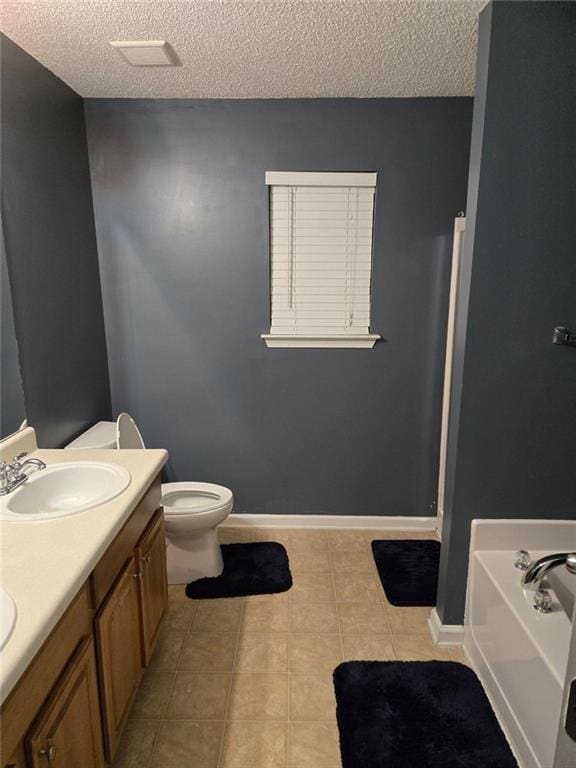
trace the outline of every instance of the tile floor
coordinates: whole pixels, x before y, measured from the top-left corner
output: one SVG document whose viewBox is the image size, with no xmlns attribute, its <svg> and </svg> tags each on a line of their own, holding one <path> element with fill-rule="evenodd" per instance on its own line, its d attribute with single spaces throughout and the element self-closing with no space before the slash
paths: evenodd
<svg viewBox="0 0 576 768">
<path fill-rule="evenodd" d="M 370 547 L 372 538 L 431 538 L 433 534 L 408 532 L 265 530 L 250 531 L 228 528 L 221 530 L 221 541 L 277 540 L 287 546 L 294 585 L 287 594 L 194 602 L 185 597 L 183 587 L 170 587 L 170 602 L 156 652 L 138 693 L 114 768 L 337 768 L 341 765 L 331 671 L 342 661 L 358 659 L 399 660 L 463 659 L 459 649 L 437 649 L 432 645 L 426 624 L 430 608 L 396 608 L 388 604 L 379 582 Z"/>
</svg>

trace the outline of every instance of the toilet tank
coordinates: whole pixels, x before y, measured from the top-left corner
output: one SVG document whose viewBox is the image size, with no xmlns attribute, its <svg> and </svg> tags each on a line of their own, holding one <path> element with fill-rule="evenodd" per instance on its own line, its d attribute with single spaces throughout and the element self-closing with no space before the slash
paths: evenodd
<svg viewBox="0 0 576 768">
<path fill-rule="evenodd" d="M 110 421 L 100 421 L 88 429 L 65 447 L 67 449 L 77 450 L 82 449 L 117 449 L 117 437 L 116 422 Z"/>
</svg>

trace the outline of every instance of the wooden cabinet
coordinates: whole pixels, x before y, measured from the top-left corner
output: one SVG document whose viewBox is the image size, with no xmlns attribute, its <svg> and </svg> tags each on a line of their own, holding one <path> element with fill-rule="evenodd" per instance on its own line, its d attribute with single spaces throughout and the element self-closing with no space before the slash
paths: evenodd
<svg viewBox="0 0 576 768">
<path fill-rule="evenodd" d="M 133 556 L 123 570 L 98 616 L 95 623 L 100 681 L 101 698 L 104 721 L 106 755 L 109 760 L 113 758 L 119 739 L 142 675 L 141 630 L 138 581 L 139 576 Z"/>
<path fill-rule="evenodd" d="M 163 513 L 161 509 L 155 515 L 136 550 L 137 564 L 140 575 L 138 580 L 139 586 L 142 626 L 142 649 L 144 666 L 149 663 L 155 644 L 158 632 L 167 604 L 166 544 L 165 539 Z"/>
<path fill-rule="evenodd" d="M 145 666 L 151 657 L 167 602 L 166 560 L 160 479 L 159 474 L 150 485 L 46 641 L 1 707 L 0 752 L 0 768 L 104 768 L 104 760 L 112 762 Z"/>
<path fill-rule="evenodd" d="M 42 710 L 26 741 L 30 765 L 34 768 L 45 768 L 49 765 L 58 768 L 103 768 L 104 764 L 100 719 L 96 665 L 93 640 L 89 639 L 82 644 Z"/>
<path fill-rule="evenodd" d="M 21 743 L 14 754 L 11 757 L 3 766 L 3 768 L 27 768 L 28 763 L 27 761 L 23 743 Z"/>
<path fill-rule="evenodd" d="M 77 648 L 87 639 L 92 637 L 92 612 L 90 606 L 90 592 L 86 583 L 81 589 L 63 616 L 9 696 L 2 706 L 0 714 L 0 751 L 3 768 L 13 765 L 17 768 L 25 768 L 26 764 L 23 755 L 23 740 L 34 720 L 65 672 Z M 12 755 L 6 764 L 3 758 Z"/>
</svg>

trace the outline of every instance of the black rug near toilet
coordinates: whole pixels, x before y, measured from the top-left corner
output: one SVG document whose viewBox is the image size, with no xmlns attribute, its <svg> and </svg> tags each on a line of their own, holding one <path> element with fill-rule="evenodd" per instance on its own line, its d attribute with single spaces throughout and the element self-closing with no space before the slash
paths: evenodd
<svg viewBox="0 0 576 768">
<path fill-rule="evenodd" d="M 519 768 L 478 679 L 472 669 L 454 662 L 393 662 L 359 661 L 340 664 L 334 672 L 338 724 L 343 768 Z"/>
<path fill-rule="evenodd" d="M 412 607 L 425 606 L 435 606 L 438 581 L 438 574 L 440 554 L 440 543 L 432 540 L 376 540 L 371 543 L 373 553 L 380 579 L 388 600 L 392 605 Z"/>
<path fill-rule="evenodd" d="M 186 585 L 186 596 L 195 599 L 207 599 L 279 593 L 291 589 L 292 581 L 286 549 L 281 544 L 274 542 L 254 542 L 249 543 L 225 544 L 221 546 L 224 563 L 224 570 L 220 576 L 199 579 Z"/>
</svg>

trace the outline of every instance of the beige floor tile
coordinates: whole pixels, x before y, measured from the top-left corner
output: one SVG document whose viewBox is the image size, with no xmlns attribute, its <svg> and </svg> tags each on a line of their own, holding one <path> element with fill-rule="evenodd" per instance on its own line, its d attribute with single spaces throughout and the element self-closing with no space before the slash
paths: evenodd
<svg viewBox="0 0 576 768">
<path fill-rule="evenodd" d="M 178 669 L 193 671 L 211 672 L 220 671 L 231 671 L 233 664 L 237 641 L 237 633 L 221 633 L 193 632 L 185 638 L 181 655 L 178 665 Z"/>
<path fill-rule="evenodd" d="M 160 718 L 165 716 L 169 701 L 174 685 L 176 673 L 160 668 L 148 668 L 136 695 L 131 714 L 135 718 Z"/>
<path fill-rule="evenodd" d="M 291 634 L 290 639 L 290 672 L 309 673 L 316 673 L 331 672 L 342 660 L 342 653 L 340 635 L 304 634 Z"/>
<path fill-rule="evenodd" d="M 360 572 L 372 574 L 376 574 L 376 566 L 371 552 L 367 547 L 366 551 L 352 552 L 341 552 L 337 551 L 331 552 L 331 558 L 332 568 L 335 573 Z"/>
<path fill-rule="evenodd" d="M 187 598 L 184 600 L 176 600 L 169 602 L 163 621 L 163 626 L 165 630 L 170 630 L 184 632 L 191 630 L 193 620 L 196 610 L 198 601 L 194 601 Z"/>
<path fill-rule="evenodd" d="M 160 631 L 154 652 L 149 665 L 152 668 L 158 668 L 172 670 L 176 670 L 180 656 L 184 640 L 186 633 L 167 629 L 162 627 Z"/>
<path fill-rule="evenodd" d="M 370 538 L 366 531 L 343 531 L 337 530 L 328 532 L 329 549 L 333 552 L 364 553 L 369 552 L 370 544 Z"/>
<path fill-rule="evenodd" d="M 290 568 L 292 573 L 329 573 L 331 570 L 331 559 L 328 551 L 322 551 L 312 552 L 308 551 L 304 548 L 300 549 L 295 549 L 290 555 Z"/>
<path fill-rule="evenodd" d="M 231 598 L 229 599 L 205 600 L 199 602 L 192 624 L 192 631 L 221 632 L 236 632 L 240 625 L 243 606 L 243 598 Z"/>
<path fill-rule="evenodd" d="M 340 757 L 338 729 L 336 723 L 312 723 L 296 722 L 290 724 L 289 745 L 289 754 L 288 767 L 293 768 L 331 768 L 335 765 L 339 765 Z"/>
<path fill-rule="evenodd" d="M 226 712 L 231 679 L 231 675 L 222 673 L 203 673 L 180 671 L 176 678 L 166 717 L 171 720 L 180 718 L 198 721 L 203 720 L 224 720 Z"/>
<path fill-rule="evenodd" d="M 406 661 L 450 660 L 451 660 L 450 652 L 448 648 L 440 648 L 434 645 L 429 636 L 424 635 L 420 636 L 416 635 L 393 635 L 392 639 L 396 655 L 399 660 Z"/>
<path fill-rule="evenodd" d="M 235 669 L 239 672 L 288 672 L 288 634 L 246 634 L 242 633 L 239 638 Z"/>
<path fill-rule="evenodd" d="M 289 545 L 292 552 L 302 551 L 307 553 L 322 552 L 328 551 L 328 540 L 325 532 L 316 530 L 295 530 L 290 532 L 290 541 Z"/>
<path fill-rule="evenodd" d="M 428 633 L 428 620 L 432 608 L 424 607 L 400 608 L 387 604 L 386 608 L 388 621 L 392 634 L 417 634 L 424 635 Z"/>
<path fill-rule="evenodd" d="M 256 721 L 265 720 L 288 720 L 288 685 L 289 675 L 285 673 L 234 673 L 232 681 L 232 685 L 227 719 Z"/>
<path fill-rule="evenodd" d="M 344 661 L 357 660 L 377 660 L 386 661 L 395 659 L 395 655 L 391 635 L 347 635 L 342 637 L 344 657 Z"/>
<path fill-rule="evenodd" d="M 155 720 L 130 719 L 125 727 L 114 763 L 112 768 L 140 768 L 147 766 L 158 730 L 160 724 Z"/>
<path fill-rule="evenodd" d="M 227 723 L 222 752 L 221 768 L 284 768 L 286 764 L 288 723 L 235 721 Z"/>
<path fill-rule="evenodd" d="M 340 630 L 343 635 L 351 635 L 388 634 L 390 630 L 387 618 L 387 611 L 384 605 L 379 603 L 337 603 L 340 625 Z"/>
<path fill-rule="evenodd" d="M 464 664 L 470 666 L 467 658 L 462 647 L 460 646 L 454 646 L 448 648 L 449 655 L 452 661 Z"/>
<path fill-rule="evenodd" d="M 408 531 L 404 538 L 408 539 L 425 540 L 439 540 L 438 533 L 434 530 L 430 531 Z"/>
<path fill-rule="evenodd" d="M 186 602 L 188 603 L 193 602 L 186 596 L 185 589 L 186 585 L 182 584 L 176 585 L 168 585 L 168 600 L 171 602 Z"/>
<path fill-rule="evenodd" d="M 240 632 L 264 634 L 271 633 L 288 633 L 289 617 L 289 602 L 286 592 L 280 595 L 262 596 L 259 600 L 255 597 L 246 601 L 242 618 Z"/>
<path fill-rule="evenodd" d="M 375 575 L 363 573 L 352 573 L 334 573 L 334 581 L 336 597 L 336 602 L 377 603 L 383 603 L 383 591 L 378 579 Z"/>
<path fill-rule="evenodd" d="M 161 723 L 150 763 L 155 768 L 218 768 L 218 764 L 224 726 L 224 722 L 165 721 Z"/>
<path fill-rule="evenodd" d="M 291 533 L 290 529 L 274 528 L 255 528 L 249 532 L 249 536 L 248 541 L 262 541 L 279 543 L 288 548 L 290 544 Z"/>
<path fill-rule="evenodd" d="M 290 592 L 292 602 L 304 602 L 308 603 L 331 602 L 335 600 L 332 574 L 328 573 L 298 573 L 293 575 L 293 586 Z"/>
<path fill-rule="evenodd" d="M 243 598 L 245 605 L 250 604 L 282 603 L 289 601 L 290 594 L 290 590 L 285 590 L 285 591 L 276 593 L 253 595 L 247 596 Z"/>
<path fill-rule="evenodd" d="M 290 610 L 290 630 L 294 633 L 316 633 L 337 634 L 339 630 L 338 616 L 336 603 L 292 603 Z"/>
<path fill-rule="evenodd" d="M 290 721 L 334 721 L 336 716 L 336 702 L 332 676 L 331 672 L 320 675 L 310 674 L 290 674 Z"/>
</svg>

